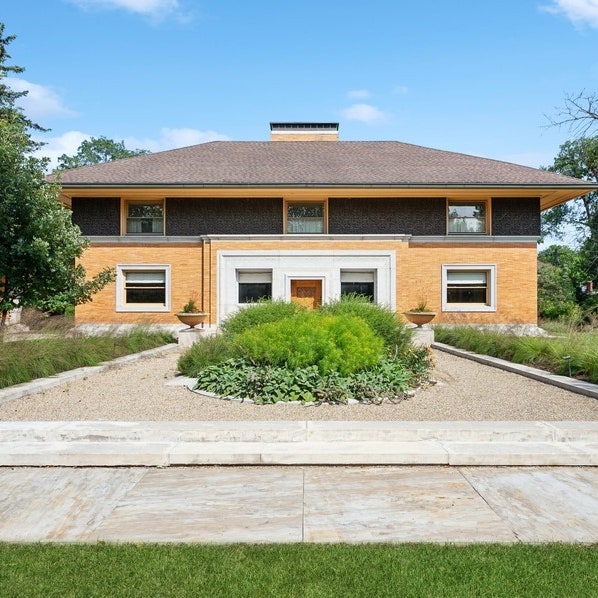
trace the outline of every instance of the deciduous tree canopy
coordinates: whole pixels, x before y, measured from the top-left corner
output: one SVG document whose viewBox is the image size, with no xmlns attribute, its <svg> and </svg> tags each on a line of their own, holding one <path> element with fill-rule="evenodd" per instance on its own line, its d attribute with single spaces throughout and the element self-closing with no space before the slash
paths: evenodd
<svg viewBox="0 0 598 598">
<path fill-rule="evenodd" d="M 106 269 L 88 281 L 83 266 L 75 263 L 87 245 L 78 228 L 72 224 L 70 212 L 59 203 L 59 187 L 46 181 L 45 174 L 48 160 L 34 157 L 30 152 L 37 146 L 31 139 L 29 130 L 39 128 L 28 120 L 14 103 L 21 94 L 15 94 L 2 81 L 8 72 L 21 72 L 23 68 L 4 65 L 8 55 L 6 46 L 15 36 L 2 37 L 4 26 L 0 24 L 0 295 L 0 325 L 4 325 L 9 311 L 20 306 L 32 306 L 51 311 L 63 311 L 67 306 L 90 301 L 92 294 L 113 279 L 113 271 Z"/>
<path fill-rule="evenodd" d="M 58 169 L 63 170 L 77 168 L 83 166 L 92 165 L 149 153 L 149 150 L 130 150 L 126 148 L 123 141 L 117 142 L 102 136 L 98 138 L 93 137 L 82 142 L 75 156 L 61 155 L 58 159 Z"/>
</svg>

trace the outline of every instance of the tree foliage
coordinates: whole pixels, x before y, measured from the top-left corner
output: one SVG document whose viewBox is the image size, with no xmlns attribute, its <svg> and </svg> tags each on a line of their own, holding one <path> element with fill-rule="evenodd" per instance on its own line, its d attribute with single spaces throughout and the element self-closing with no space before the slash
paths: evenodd
<svg viewBox="0 0 598 598">
<path fill-rule="evenodd" d="M 102 136 L 97 138 L 93 137 L 82 142 L 74 156 L 61 155 L 58 159 L 58 170 L 64 170 L 113 161 L 118 159 L 127 158 L 150 153 L 148 150 L 130 150 L 126 148 L 123 141 L 117 142 Z"/>
<path fill-rule="evenodd" d="M 545 231 L 558 238 L 563 233 L 565 226 L 573 226 L 581 242 L 591 236 L 598 234 L 598 192 L 594 191 L 580 198 L 555 207 L 545 212 L 543 216 L 543 226 Z M 589 138 L 582 138 L 566 142 L 560 146 L 560 150 L 552 165 L 547 170 L 580 179 L 598 183 L 598 136 Z"/>
<path fill-rule="evenodd" d="M 89 301 L 92 294 L 113 279 L 113 271 L 106 269 L 88 281 L 82 264 L 75 264 L 87 245 L 78 228 L 72 224 L 70 212 L 59 203 L 59 185 L 46 182 L 45 173 L 48 160 L 36 158 L 30 154 L 36 146 L 30 136 L 29 129 L 36 128 L 13 103 L 20 97 L 1 82 L 8 72 L 22 72 L 23 68 L 6 66 L 4 62 L 9 56 L 5 47 L 15 36 L 2 37 L 4 25 L 0 25 L 0 284 L 0 325 L 4 325 L 9 311 L 20 306 L 32 306 L 53 311 L 63 311 L 67 306 Z"/>
<path fill-rule="evenodd" d="M 8 52 L 8 45 L 17 37 L 13 35 L 4 36 L 4 31 L 5 25 L 0 22 L 0 119 L 10 118 L 17 121 L 26 129 L 31 129 L 37 131 L 46 131 L 41 126 L 33 122 L 25 116 L 22 110 L 15 105 L 16 101 L 21 97 L 27 95 L 28 91 L 16 91 L 6 84 L 5 79 L 12 74 L 18 74 L 24 72 L 24 68 L 20 66 L 6 64 L 6 62 L 11 56 Z M 27 146 L 30 151 L 40 147 L 40 143 L 35 142 L 29 137 L 27 141 Z"/>
<path fill-rule="evenodd" d="M 598 191 L 594 191 L 576 199 L 555 207 L 545 212 L 542 217 L 543 232 L 562 239 L 567 228 L 575 230 L 580 260 L 580 271 L 578 283 L 589 281 L 598 282 Z M 561 146 L 558 155 L 548 170 L 562 174 L 593 182 L 598 184 L 598 136 L 568 141 Z"/>
<path fill-rule="evenodd" d="M 574 318 L 578 312 L 578 290 L 584 279 L 584 270 L 580 254 L 569 247 L 557 245 L 552 245 L 538 254 L 538 312 L 541 317 L 550 319 L 567 318 Z"/>
</svg>

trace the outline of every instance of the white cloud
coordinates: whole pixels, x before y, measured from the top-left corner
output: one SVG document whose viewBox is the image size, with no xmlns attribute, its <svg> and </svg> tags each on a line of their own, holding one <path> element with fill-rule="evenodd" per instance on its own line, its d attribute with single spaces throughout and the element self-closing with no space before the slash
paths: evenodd
<svg viewBox="0 0 598 598">
<path fill-rule="evenodd" d="M 356 89 L 358 90 L 353 90 L 348 92 L 348 97 L 355 99 L 365 99 L 369 98 L 371 94 L 368 90 L 362 89 Z"/>
<path fill-rule="evenodd" d="M 158 139 L 128 137 L 124 139 L 125 146 L 130 149 L 146 149 L 154 152 L 174 149 L 211 141 L 222 141 L 229 140 L 229 136 L 212 131 L 205 131 L 189 128 L 171 129 L 173 128 L 162 128 Z"/>
<path fill-rule="evenodd" d="M 553 4 L 541 7 L 546 11 L 558 14 L 564 14 L 569 20 L 578 25 L 587 25 L 593 28 L 598 28 L 598 0 L 553 0 Z"/>
<path fill-rule="evenodd" d="M 212 131 L 201 131 L 196 129 L 186 128 L 177 129 L 163 128 L 158 139 L 129 137 L 112 137 L 113 140 L 118 142 L 123 141 L 126 148 L 130 150 L 148 150 L 152 152 L 157 152 L 213 141 L 229 140 L 228 136 Z M 71 156 L 75 155 L 82 142 L 93 137 L 99 137 L 99 135 L 90 134 L 78 131 L 70 131 L 58 136 L 53 137 L 39 136 L 35 139 L 46 144 L 36 152 L 36 156 L 50 158 L 50 169 L 56 167 L 60 156 L 64 154 Z"/>
<path fill-rule="evenodd" d="M 70 0 L 70 2 L 84 9 L 122 9 L 133 13 L 156 18 L 162 18 L 172 14 L 178 13 L 180 9 L 179 0 Z"/>
<path fill-rule="evenodd" d="M 35 153 L 39 157 L 46 157 L 50 159 L 50 170 L 56 167 L 58 163 L 58 159 L 61 155 L 65 154 L 69 156 L 75 155 L 81 143 L 93 136 L 79 131 L 70 131 L 59 136 L 51 137 L 39 137 L 35 139 L 46 144 Z"/>
<path fill-rule="evenodd" d="M 27 95 L 17 99 L 16 104 L 23 109 L 27 117 L 34 120 L 51 117 L 70 117 L 76 114 L 66 107 L 60 97 L 55 91 L 48 87 L 30 82 L 23 79 L 10 77 L 5 79 L 6 84 L 13 90 L 19 92 L 28 91 Z"/>
<path fill-rule="evenodd" d="M 346 119 L 358 121 L 366 123 L 377 123 L 386 122 L 388 119 L 388 115 L 376 107 L 369 104 L 359 103 L 351 106 L 343 111 L 343 115 Z"/>
</svg>

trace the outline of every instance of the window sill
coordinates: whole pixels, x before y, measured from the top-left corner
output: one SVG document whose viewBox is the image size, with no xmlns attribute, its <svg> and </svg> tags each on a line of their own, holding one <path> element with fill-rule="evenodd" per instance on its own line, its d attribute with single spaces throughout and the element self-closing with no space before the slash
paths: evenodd
<svg viewBox="0 0 598 598">
<path fill-rule="evenodd" d="M 164 306 L 140 305 L 138 306 L 117 306 L 116 312 L 125 312 L 148 313 L 165 313 L 170 312 L 170 308 Z"/>
<path fill-rule="evenodd" d="M 469 304 L 467 305 L 443 305 L 442 312 L 496 312 L 496 307 L 490 306 L 483 304 Z"/>
</svg>

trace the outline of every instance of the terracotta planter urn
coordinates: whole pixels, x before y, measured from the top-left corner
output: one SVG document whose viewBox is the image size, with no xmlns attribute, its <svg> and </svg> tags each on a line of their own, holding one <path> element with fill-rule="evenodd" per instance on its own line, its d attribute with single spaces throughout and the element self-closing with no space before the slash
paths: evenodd
<svg viewBox="0 0 598 598">
<path fill-rule="evenodd" d="M 175 314 L 180 321 L 191 329 L 193 329 L 199 324 L 204 322 L 208 314 L 204 312 L 180 312 Z"/>
<path fill-rule="evenodd" d="M 408 311 L 403 313 L 408 321 L 414 324 L 418 327 L 421 327 L 426 324 L 433 320 L 436 315 L 436 312 L 426 311 Z"/>
</svg>

